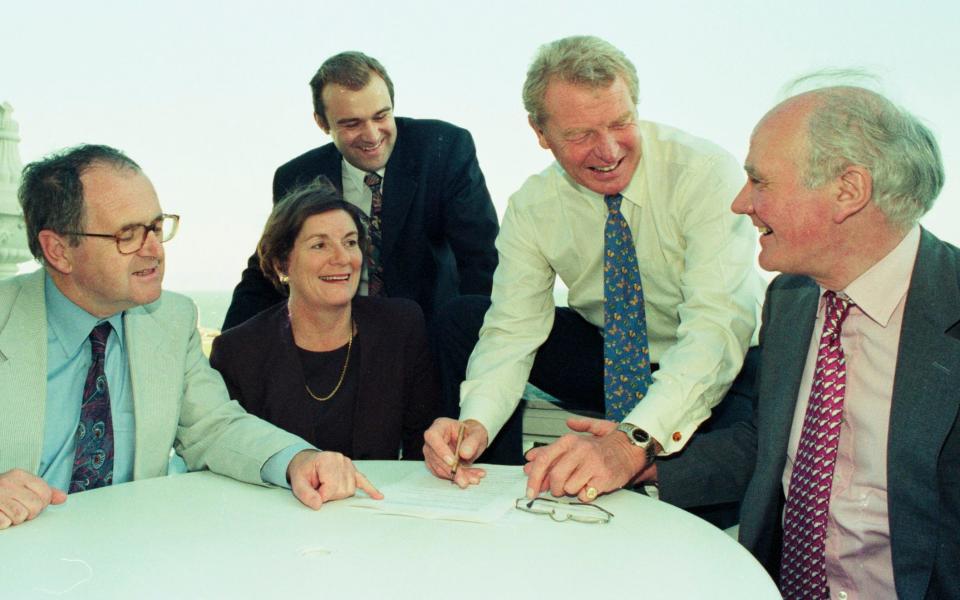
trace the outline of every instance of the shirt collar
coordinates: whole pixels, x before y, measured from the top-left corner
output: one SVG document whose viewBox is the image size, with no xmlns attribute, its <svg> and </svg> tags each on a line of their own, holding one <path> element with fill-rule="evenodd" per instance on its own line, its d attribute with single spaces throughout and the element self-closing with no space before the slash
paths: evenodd
<svg viewBox="0 0 960 600">
<path fill-rule="evenodd" d="M 637 206 L 643 206 L 643 200 L 646 196 L 645 192 L 647 185 L 643 158 L 637 164 L 636 169 L 630 181 L 626 187 L 621 193 L 624 199 Z"/>
<path fill-rule="evenodd" d="M 343 168 L 342 172 L 345 176 L 349 177 L 358 189 L 364 189 L 366 186 L 364 179 L 368 172 L 359 169 L 350 163 L 344 158 L 342 158 L 342 162 Z M 385 167 L 375 171 L 382 179 L 385 175 Z"/>
<path fill-rule="evenodd" d="M 635 171 L 628 184 L 621 194 L 626 200 L 639 207 L 643 205 L 643 200 L 647 195 L 647 186 L 645 165 L 647 164 L 645 160 L 646 150 L 643 137 L 638 131 L 637 146 L 636 151 L 640 153 L 640 158 L 637 163 Z"/>
<path fill-rule="evenodd" d="M 920 240 L 920 228 L 916 224 L 892 251 L 849 284 L 841 293 L 846 295 L 853 302 L 870 318 L 884 328 L 908 290 Z"/>
<path fill-rule="evenodd" d="M 48 327 L 60 344 L 66 357 L 74 355 L 89 336 L 95 326 L 105 321 L 110 323 L 118 339 L 122 350 L 124 341 L 122 312 L 113 315 L 105 319 L 98 319 L 74 303 L 61 292 L 48 273 L 45 273 L 44 293 Z"/>
<path fill-rule="evenodd" d="M 644 163 L 642 158 L 641 158 L 629 183 L 619 194 L 626 200 L 637 206 L 642 206 L 645 195 L 646 183 L 646 179 L 645 172 L 643 168 Z M 606 210 L 604 195 L 595 192 L 583 186 L 574 180 L 563 168 L 558 161 L 555 161 L 552 166 L 557 169 L 566 181 L 581 194 L 595 197 L 600 201 L 599 206 L 603 206 L 604 210 Z"/>
</svg>

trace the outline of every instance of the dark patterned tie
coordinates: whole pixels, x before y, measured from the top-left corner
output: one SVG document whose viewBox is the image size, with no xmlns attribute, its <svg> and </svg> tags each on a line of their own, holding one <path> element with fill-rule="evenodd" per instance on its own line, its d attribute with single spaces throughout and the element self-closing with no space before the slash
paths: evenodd
<svg viewBox="0 0 960 600">
<path fill-rule="evenodd" d="M 382 194 L 381 187 L 382 177 L 374 171 L 366 174 L 364 182 L 370 189 L 372 193 L 370 216 L 370 246 L 367 256 L 368 280 L 368 296 L 375 296 L 384 295 L 383 272 L 382 264 L 380 260 L 382 243 L 381 215 L 382 209 Z"/>
<path fill-rule="evenodd" d="M 608 207 L 608 215 L 605 226 L 604 297 L 604 379 L 606 419 L 620 422 L 646 394 L 652 382 L 642 286 L 633 238 L 628 224 L 620 211 L 622 195 L 604 196 Z"/>
<path fill-rule="evenodd" d="M 809 401 L 806 411 L 790 482 L 784 517 L 784 530 L 780 577 L 780 588 L 784 598 L 829 599 L 825 560 L 825 541 L 831 488 L 840 434 L 846 377 L 844 354 L 840 343 L 841 327 L 852 305 L 848 299 L 839 297 L 831 290 L 825 293 L 826 306 L 824 325 L 820 341 Z"/>
<path fill-rule="evenodd" d="M 92 363 L 88 371 L 84 386 L 80 419 L 76 434 L 76 447 L 74 468 L 69 489 L 70 493 L 92 489 L 111 484 L 113 473 L 114 443 L 109 391 L 104 369 L 106 344 L 112 327 L 107 321 L 93 328 L 89 336 L 92 349 Z"/>
</svg>

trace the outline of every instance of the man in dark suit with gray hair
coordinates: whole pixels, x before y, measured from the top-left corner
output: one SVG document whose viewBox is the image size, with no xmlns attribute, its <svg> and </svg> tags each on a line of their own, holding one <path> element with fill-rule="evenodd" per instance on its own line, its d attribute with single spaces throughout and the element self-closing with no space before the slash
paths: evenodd
<svg viewBox="0 0 960 600">
<path fill-rule="evenodd" d="M 841 86 L 818 89 L 789 98 L 769 112 L 754 129 L 745 168 L 749 179 L 733 203 L 734 212 L 749 215 L 760 232 L 760 264 L 767 270 L 783 272 L 769 285 L 764 308 L 755 420 L 696 437 L 680 455 L 660 461 L 645 476 L 659 481 L 660 499 L 685 507 L 743 499 L 738 537 L 778 581 L 785 598 L 955 598 L 960 591 L 960 326 L 960 250 L 919 227 L 918 219 L 930 209 L 944 182 L 940 150 L 931 132 L 914 117 L 880 95 L 862 88 Z"/>
</svg>

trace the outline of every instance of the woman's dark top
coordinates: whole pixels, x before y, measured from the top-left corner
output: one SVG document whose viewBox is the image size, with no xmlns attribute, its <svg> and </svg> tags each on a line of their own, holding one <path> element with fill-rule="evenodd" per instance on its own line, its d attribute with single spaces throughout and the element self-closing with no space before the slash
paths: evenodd
<svg viewBox="0 0 960 600">
<path fill-rule="evenodd" d="M 359 377 L 358 360 L 360 353 L 361 337 L 358 333 L 354 338 L 348 354 L 347 344 L 330 352 L 316 352 L 298 348 L 298 354 L 308 388 L 308 395 L 299 398 L 293 397 L 291 401 L 301 400 L 304 414 L 314 426 L 314 440 L 323 440 L 323 449 L 335 451 L 348 455 L 352 452 L 353 428 L 353 413 L 355 409 Z M 275 422 L 280 428 L 288 429 L 296 425 L 291 423 Z M 320 399 L 334 393 L 328 400 L 319 400 L 309 395 L 311 391 Z M 347 369 L 343 371 L 345 361 Z"/>
<path fill-rule="evenodd" d="M 422 460 L 423 433 L 437 415 L 439 400 L 438 378 L 426 339 L 424 319 L 419 306 L 406 299 L 356 297 L 353 302 L 353 317 L 357 330 L 345 380 L 337 394 L 327 402 L 317 402 L 306 391 L 307 382 L 316 396 L 327 396 L 336 385 L 347 347 L 327 353 L 306 352 L 295 346 L 284 301 L 214 339 L 210 362 L 223 376 L 231 395 L 249 412 L 301 437 L 322 450 L 336 450 L 354 459 L 396 459 L 402 451 L 403 458 Z"/>
</svg>

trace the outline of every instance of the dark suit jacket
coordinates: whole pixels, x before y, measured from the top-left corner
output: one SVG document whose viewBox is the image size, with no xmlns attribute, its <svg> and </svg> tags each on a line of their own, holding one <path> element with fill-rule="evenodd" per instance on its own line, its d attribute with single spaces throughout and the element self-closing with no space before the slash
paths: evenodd
<svg viewBox="0 0 960 600">
<path fill-rule="evenodd" d="M 412 299 L 420 305 L 428 319 L 446 301 L 459 294 L 490 295 L 493 273 L 499 260 L 493 243 L 499 230 L 497 217 L 478 162 L 472 138 L 468 131 L 441 121 L 396 118 L 397 136 L 395 146 L 386 166 L 383 195 L 382 229 L 383 237 L 381 252 L 386 296 Z M 342 192 L 342 156 L 332 142 L 295 158 L 276 170 L 273 186 L 273 202 L 277 202 L 291 189 L 324 175 Z M 264 278 L 254 253 L 237 286 L 223 326 L 224 330 L 239 324 L 282 299 L 282 295 Z"/>
<path fill-rule="evenodd" d="M 960 341 L 956 332 L 960 313 L 960 250 L 923 231 L 905 306 L 893 392 L 889 427 L 887 476 L 890 537 L 896 593 L 900 599 L 960 598 Z M 695 437 L 680 456 L 657 464 L 662 500 L 686 507 L 743 499 L 739 534 L 740 540 L 777 579 L 781 549 L 781 521 L 784 499 L 781 481 L 798 390 L 819 301 L 819 287 L 807 277 L 780 275 L 770 284 L 764 308 L 757 405 L 754 422 Z"/>
<path fill-rule="evenodd" d="M 353 317 L 361 340 L 359 361 L 360 379 L 354 416 L 353 459 L 396 459 L 401 446 L 405 459 L 422 459 L 423 433 L 437 415 L 439 396 L 439 384 L 426 339 L 423 315 L 416 303 L 403 299 L 355 297 L 353 304 Z M 291 415 L 291 399 L 307 398 L 303 372 L 288 320 L 286 302 L 282 302 L 241 325 L 224 333 L 214 340 L 210 360 L 212 366 L 221 372 L 231 395 L 249 412 L 267 420 L 282 415 L 287 423 L 297 423 L 297 415 Z M 301 429 L 287 426 L 322 449 L 324 440 L 313 440 L 313 424 L 304 419 Z"/>
</svg>

